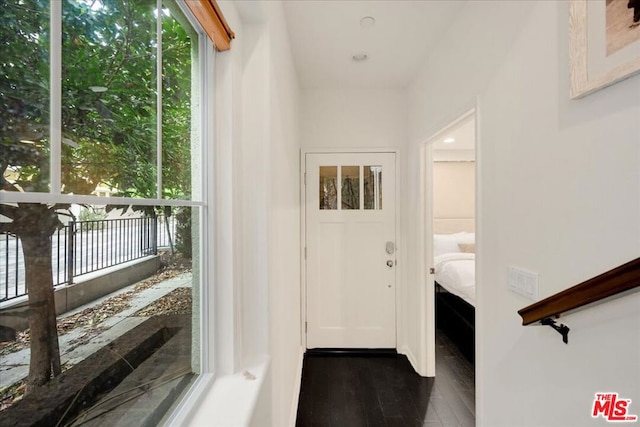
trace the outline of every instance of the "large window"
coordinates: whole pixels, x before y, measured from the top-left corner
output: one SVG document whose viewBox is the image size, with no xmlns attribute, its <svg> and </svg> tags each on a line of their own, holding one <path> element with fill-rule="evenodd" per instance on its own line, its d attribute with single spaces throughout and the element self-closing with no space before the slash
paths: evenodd
<svg viewBox="0 0 640 427">
<path fill-rule="evenodd" d="M 0 419 L 56 419 L 62 425 L 89 422 L 110 426 L 131 419 L 134 424 L 156 423 L 200 370 L 200 353 L 197 327 L 203 251 L 202 226 L 205 201 L 202 194 L 204 146 L 200 120 L 203 54 L 200 44 L 202 40 L 177 2 L 165 0 L 0 0 L 2 55 L 0 59 L 0 165 L 2 182 L 0 196 L 0 358 Z M 33 410 L 29 402 L 50 398 L 45 414 Z M 56 386 L 63 378 L 65 387 Z"/>
</svg>

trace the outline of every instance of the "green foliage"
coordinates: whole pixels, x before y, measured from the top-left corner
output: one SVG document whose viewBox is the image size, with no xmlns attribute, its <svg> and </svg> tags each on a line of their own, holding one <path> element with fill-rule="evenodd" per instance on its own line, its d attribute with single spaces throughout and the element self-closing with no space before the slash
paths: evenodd
<svg viewBox="0 0 640 427">
<path fill-rule="evenodd" d="M 80 210 L 78 218 L 79 221 L 95 221 L 102 220 L 106 219 L 108 214 L 102 209 L 98 209 L 91 207 Z"/>
<path fill-rule="evenodd" d="M 48 141 L 49 107 L 49 3 L 45 0 L 20 1 L 0 0 L 0 10 L 2 10 L 2 25 L 0 25 L 0 45 L 3 53 L 0 58 L 0 148 L 2 152 L 0 159 L 1 189 L 10 190 L 15 188 L 4 179 L 8 171 L 14 184 L 27 191 L 48 191 Z"/>
<path fill-rule="evenodd" d="M 78 220 L 86 223 L 82 225 L 82 230 L 101 230 L 105 228 L 105 224 L 101 221 L 106 219 L 108 215 L 104 209 L 99 209 L 92 207 L 88 207 L 81 210 L 78 217 Z"/>
<path fill-rule="evenodd" d="M 118 190 L 121 196 L 155 198 L 157 177 L 156 137 L 157 133 L 156 36 L 155 0 L 62 0 L 62 173 L 63 193 L 90 194 L 100 183 Z M 2 189 L 49 192 L 49 0 L 0 0 L 1 19 L 0 38 L 3 54 L 0 60 L 0 129 Z M 162 127 L 163 195 L 178 198 L 190 197 L 191 123 L 191 41 L 180 23 L 172 17 L 164 16 L 162 28 L 163 44 Z"/>
</svg>

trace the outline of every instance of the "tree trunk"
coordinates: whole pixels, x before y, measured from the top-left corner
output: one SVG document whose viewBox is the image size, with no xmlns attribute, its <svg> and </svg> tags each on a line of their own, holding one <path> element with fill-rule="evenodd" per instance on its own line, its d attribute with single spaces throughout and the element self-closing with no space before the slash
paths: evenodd
<svg viewBox="0 0 640 427">
<path fill-rule="evenodd" d="M 169 224 L 170 217 L 165 215 L 164 220 L 166 231 L 168 238 L 170 247 L 171 255 L 175 254 L 173 241 L 172 239 L 171 232 Z M 156 225 L 157 223 L 158 218 L 156 216 Z"/>
<path fill-rule="evenodd" d="M 25 265 L 26 284 L 28 293 L 29 304 L 33 311 L 29 319 L 30 333 L 30 367 L 27 382 L 27 390 L 44 384 L 50 380 L 53 371 L 54 376 L 60 373 L 60 359 L 56 321 L 55 305 L 52 272 L 52 245 L 50 235 L 38 232 L 19 236 L 22 243 Z"/>
</svg>

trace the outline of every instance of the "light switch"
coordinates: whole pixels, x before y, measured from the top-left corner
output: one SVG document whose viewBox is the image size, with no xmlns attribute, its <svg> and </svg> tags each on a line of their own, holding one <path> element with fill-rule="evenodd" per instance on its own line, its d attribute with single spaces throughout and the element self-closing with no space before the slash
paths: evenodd
<svg viewBox="0 0 640 427">
<path fill-rule="evenodd" d="M 508 286 L 510 290 L 536 302 L 539 298 L 538 274 L 513 266 L 508 266 Z"/>
</svg>

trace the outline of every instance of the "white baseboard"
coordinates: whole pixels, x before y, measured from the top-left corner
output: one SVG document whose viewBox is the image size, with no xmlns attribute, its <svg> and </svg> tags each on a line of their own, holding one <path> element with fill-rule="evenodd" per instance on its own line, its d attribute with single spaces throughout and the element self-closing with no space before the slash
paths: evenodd
<svg viewBox="0 0 640 427">
<path fill-rule="evenodd" d="M 294 386 L 294 393 L 292 402 L 291 406 L 291 410 L 289 426 L 294 427 L 296 423 L 298 404 L 299 406 L 299 397 L 301 388 L 302 372 L 305 351 L 305 347 L 300 347 L 298 361 L 298 365 L 296 370 L 297 376 L 296 382 Z"/>
<path fill-rule="evenodd" d="M 413 368 L 416 372 L 419 372 L 417 360 L 417 359 L 413 353 L 411 352 L 410 348 L 406 346 L 402 346 L 397 349 L 398 353 L 406 356 L 411 364 Z"/>
<path fill-rule="evenodd" d="M 422 376 L 425 376 L 421 371 L 419 368 L 418 358 L 414 355 L 410 348 L 406 346 L 397 349 L 398 353 L 406 356 L 413 368 L 416 372 L 417 373 Z"/>
</svg>

